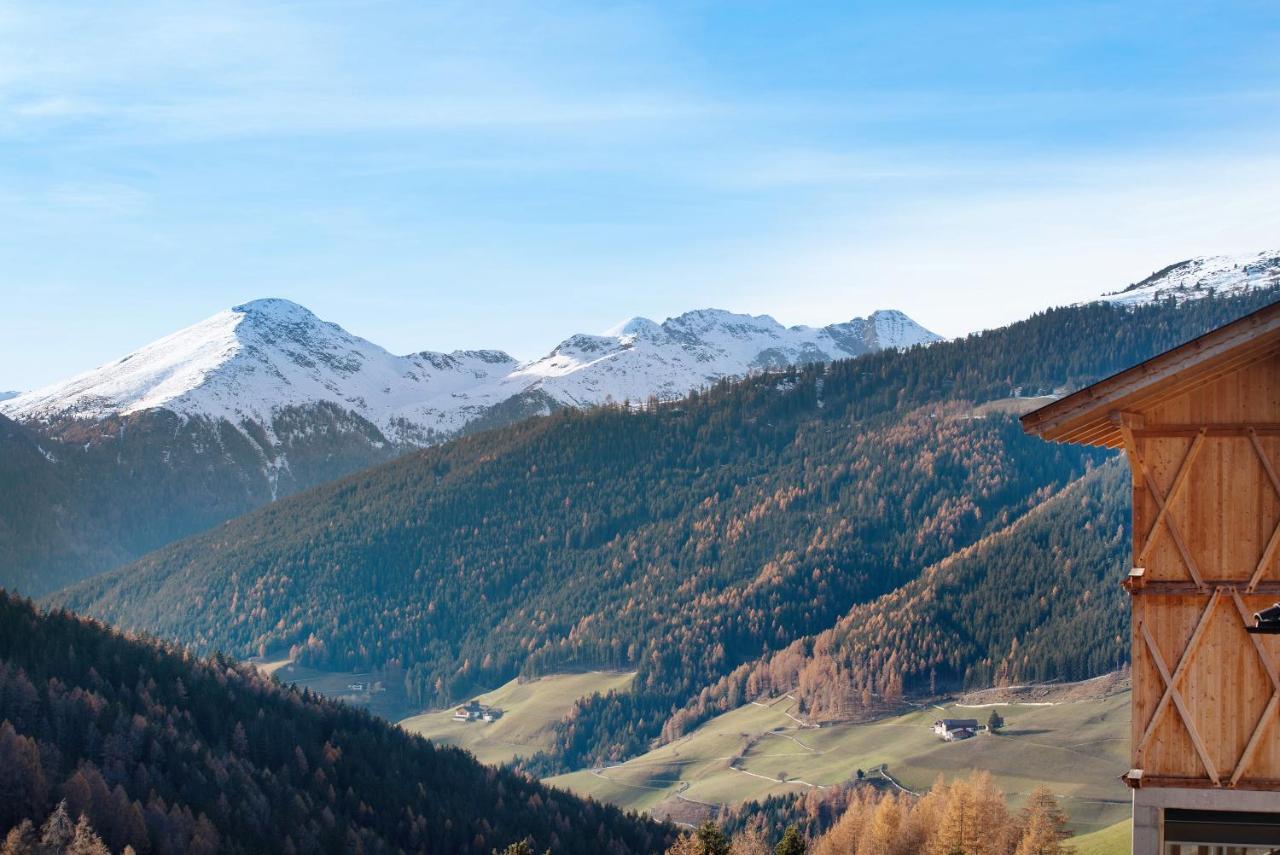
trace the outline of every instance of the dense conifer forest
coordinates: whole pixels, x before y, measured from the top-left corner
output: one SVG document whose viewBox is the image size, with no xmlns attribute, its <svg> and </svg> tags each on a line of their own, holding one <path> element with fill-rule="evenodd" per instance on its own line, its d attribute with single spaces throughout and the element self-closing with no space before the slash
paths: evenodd
<svg viewBox="0 0 1280 855">
<path fill-rule="evenodd" d="M 61 594 L 56 601 L 121 624 L 238 655 L 290 649 L 302 663 L 333 669 L 398 667 L 415 702 L 440 705 L 511 678 L 585 667 L 628 667 L 639 671 L 633 692 L 583 700 L 561 725 L 556 750 L 527 764 L 541 773 L 637 753 L 678 713 L 696 708 L 705 687 L 777 650 L 803 661 L 810 651 L 788 645 L 828 630 L 856 609 L 842 636 L 894 623 L 894 612 L 874 603 L 932 568 L 939 578 L 954 570 L 988 616 L 1010 606 L 966 568 L 1009 559 L 997 535 L 1107 459 L 1097 453 L 1023 437 L 1014 417 L 974 408 L 984 401 L 1076 387 L 1128 366 L 1276 299 L 1271 290 L 1236 298 L 1126 308 L 1099 304 L 1052 310 L 1011 326 L 936 345 L 781 371 L 721 385 L 676 403 L 648 402 L 538 418 L 429 449 L 265 508 Z M 932 680 L 970 682 L 1009 674 L 1079 676 L 1119 664 L 1113 591 L 1101 585 L 1096 619 L 1081 621 L 1056 599 L 1018 604 L 1003 623 L 950 638 L 945 627 L 889 635 L 921 649 L 885 649 L 876 674 L 840 672 L 843 683 L 807 694 L 814 709 L 844 709 L 855 696 L 904 692 Z M 1076 586 L 1097 584 L 1124 523 L 1087 538 L 1082 524 L 1106 510 L 1106 477 L 1099 475 L 1079 489 L 1079 506 L 1062 501 L 1075 538 L 1045 551 L 1045 572 L 1062 572 L 1058 558 L 1089 567 Z M 750 689 L 744 682 L 712 699 L 706 703 L 729 703 Z"/>
<path fill-rule="evenodd" d="M 707 718 L 754 698 L 782 693 L 795 694 L 805 714 L 818 721 L 847 719 L 896 706 L 903 696 L 1028 681 L 1075 680 L 1117 669 L 1128 661 L 1127 598 L 1120 587 L 1129 539 L 1127 470 L 1119 459 L 1097 468 L 1009 526 L 928 568 L 919 578 L 874 601 L 856 606 L 832 628 L 736 670 L 701 694 L 664 726 L 664 738 L 673 739 Z"/>
<path fill-rule="evenodd" d="M 546 787 L 516 773 L 482 766 L 462 750 L 438 747 L 351 707 L 283 687 L 222 656 L 200 660 L 185 651 L 150 641 L 129 638 L 63 612 L 39 614 L 30 603 L 0 592 L 0 838 L 6 853 L 65 851 L 38 844 L 41 837 L 77 852 L 195 853 L 232 852 L 489 852 L 526 839 L 538 853 L 549 847 L 557 853 L 648 853 L 661 851 L 674 835 L 668 827 Z"/>
<path fill-rule="evenodd" d="M 372 426 L 330 404 L 308 409 L 305 420 L 292 409 L 278 414 L 273 428 L 283 444 L 270 454 L 287 455 L 289 463 L 270 484 L 263 470 L 272 468 L 265 439 L 259 443 L 227 422 L 183 418 L 159 409 L 96 422 L 44 426 L 22 425 L 0 415 L 0 587 L 37 597 L 126 562 L 176 540 L 207 529 L 286 494 L 327 481 L 390 458 L 402 450 L 385 441 Z"/>
</svg>

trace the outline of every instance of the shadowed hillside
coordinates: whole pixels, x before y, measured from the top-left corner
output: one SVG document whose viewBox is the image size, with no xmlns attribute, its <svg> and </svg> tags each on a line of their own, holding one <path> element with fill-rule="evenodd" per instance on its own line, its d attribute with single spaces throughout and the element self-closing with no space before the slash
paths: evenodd
<svg viewBox="0 0 1280 855">
<path fill-rule="evenodd" d="M 483 767 L 461 749 L 440 748 L 353 708 L 279 686 L 250 667 L 218 657 L 204 661 L 152 642 L 133 640 L 62 612 L 41 616 L 29 604 L 0 592 L 0 836 L 29 819 L 37 827 L 62 799 L 72 823 L 81 814 L 114 851 L 130 845 L 140 853 L 233 852 L 403 851 L 486 853 L 530 836 L 538 851 L 646 853 L 661 849 L 669 830 L 608 807 L 548 789 L 517 774 Z"/>
</svg>

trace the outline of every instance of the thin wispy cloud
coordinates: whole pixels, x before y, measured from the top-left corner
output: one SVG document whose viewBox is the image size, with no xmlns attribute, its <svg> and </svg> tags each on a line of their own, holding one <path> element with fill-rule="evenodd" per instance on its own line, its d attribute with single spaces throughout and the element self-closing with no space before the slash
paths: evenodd
<svg viewBox="0 0 1280 855">
<path fill-rule="evenodd" d="M 144 3 L 7 3 L 0 11 L 0 287 L 13 297 L 0 321 L 0 388 L 29 386 L 111 358 L 181 323 L 255 296 L 286 295 L 401 351 L 491 345 L 534 357 L 572 330 L 600 330 L 620 316 L 669 314 L 704 304 L 769 312 L 791 322 L 823 323 L 895 305 L 950 334 L 1070 298 L 1190 254 L 1274 244 L 1273 152 L 1280 141 L 1280 11 L 1265 4 L 1065 3 L 1043 4 L 780 4 L 758 0 L 727 4 L 303 2 Z M 84 313 L 84 335 L 39 365 L 5 356 L 41 348 L 31 329 L 47 329 L 70 311 Z M 76 298 L 42 302 L 42 288 Z"/>
</svg>

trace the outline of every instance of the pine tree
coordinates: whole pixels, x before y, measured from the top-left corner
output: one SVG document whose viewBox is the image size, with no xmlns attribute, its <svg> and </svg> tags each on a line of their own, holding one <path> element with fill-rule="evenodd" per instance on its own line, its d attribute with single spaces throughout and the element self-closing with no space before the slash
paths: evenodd
<svg viewBox="0 0 1280 855">
<path fill-rule="evenodd" d="M 731 855 L 773 855 L 768 840 L 763 830 L 757 825 L 752 825 L 733 837 L 731 845 Z"/>
<path fill-rule="evenodd" d="M 509 845 L 500 853 L 495 848 L 494 855 L 534 855 L 530 842 L 526 839 Z"/>
<path fill-rule="evenodd" d="M 720 828 L 712 820 L 708 820 L 696 831 L 695 836 L 701 847 L 701 855 L 731 855 L 729 842 Z"/>
<path fill-rule="evenodd" d="M 59 850 L 69 845 L 74 837 L 75 831 L 67 811 L 67 803 L 64 798 L 47 818 L 41 832 L 41 846 Z"/>
<path fill-rule="evenodd" d="M 787 828 L 781 840 L 775 848 L 775 855 L 805 855 L 807 848 L 806 843 L 796 827 L 792 825 Z"/>
<path fill-rule="evenodd" d="M 87 817 L 82 813 L 75 827 L 72 840 L 66 851 L 67 855 L 110 855 L 110 851 L 103 841 L 94 831 Z"/>
<path fill-rule="evenodd" d="M 896 794 L 890 794 L 881 798 L 864 830 L 858 846 L 859 855 L 907 855 L 917 850 L 913 847 L 906 845 L 910 836 L 904 822 L 907 811 Z"/>
<path fill-rule="evenodd" d="M 1066 815 L 1049 789 L 1042 785 L 1035 788 L 1029 797 L 1020 817 L 1021 839 L 1015 855 L 1061 855 L 1067 850 L 1063 842 L 1069 835 Z"/>
<path fill-rule="evenodd" d="M 34 855 L 37 851 L 37 835 L 34 827 L 30 819 L 26 819 L 9 831 L 0 850 L 0 855 Z"/>
</svg>

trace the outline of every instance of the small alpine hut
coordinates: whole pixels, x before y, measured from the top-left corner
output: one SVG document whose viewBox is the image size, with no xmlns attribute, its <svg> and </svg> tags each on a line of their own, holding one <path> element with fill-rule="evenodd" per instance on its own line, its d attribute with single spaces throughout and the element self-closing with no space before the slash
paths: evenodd
<svg viewBox="0 0 1280 855">
<path fill-rule="evenodd" d="M 1280 638 L 1280 624 L 1256 616 L 1280 600 L 1280 306 L 1278 302 L 1022 417 L 1023 430 L 1048 440 L 1124 450 L 1132 473 L 1132 568 L 1123 584 L 1131 596 L 1131 653 L 1133 680 L 1130 771 L 1123 776 L 1133 795 L 1135 855 L 1268 852 L 1280 844 Z"/>
</svg>

